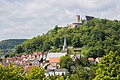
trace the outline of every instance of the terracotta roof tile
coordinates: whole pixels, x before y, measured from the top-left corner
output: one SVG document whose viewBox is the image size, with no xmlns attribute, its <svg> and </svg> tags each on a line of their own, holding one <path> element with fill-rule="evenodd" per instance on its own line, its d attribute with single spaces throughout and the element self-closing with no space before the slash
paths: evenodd
<svg viewBox="0 0 120 80">
<path fill-rule="evenodd" d="M 43 53 L 41 52 L 34 52 L 35 55 L 41 55 Z"/>
<path fill-rule="evenodd" d="M 96 59 L 92 58 L 88 58 L 89 61 L 94 61 Z"/>
<path fill-rule="evenodd" d="M 18 57 L 17 60 L 22 61 L 23 59 L 24 58 Z"/>
<path fill-rule="evenodd" d="M 60 59 L 58 58 L 50 58 L 50 63 L 59 63 Z"/>
</svg>

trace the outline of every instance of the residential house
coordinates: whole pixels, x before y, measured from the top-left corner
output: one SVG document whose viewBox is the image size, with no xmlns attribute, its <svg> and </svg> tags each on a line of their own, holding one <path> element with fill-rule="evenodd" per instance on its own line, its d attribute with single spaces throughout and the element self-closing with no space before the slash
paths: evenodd
<svg viewBox="0 0 120 80">
<path fill-rule="evenodd" d="M 67 74 L 68 72 L 68 70 L 66 69 L 54 69 L 52 70 L 46 70 L 45 75 L 48 76 L 54 75 L 52 76 L 57 75 L 62 76 L 63 74 L 63 76 Z"/>
<path fill-rule="evenodd" d="M 55 69 L 54 72 L 55 70 L 55 75 L 60 75 L 58 76 L 65 75 L 69 72 L 68 71 L 67 69 Z"/>
<path fill-rule="evenodd" d="M 77 59 L 82 59 L 82 56 L 79 54 L 72 54 L 74 55 L 70 55 L 70 56 L 73 60 L 74 61 Z"/>
<path fill-rule="evenodd" d="M 48 76 L 54 76 L 55 74 L 54 70 L 47 70 L 49 69 L 45 70 L 45 74 L 46 78 Z"/>
<path fill-rule="evenodd" d="M 47 69 L 58 69 L 59 68 L 59 64 L 58 63 L 60 62 L 60 58 L 50 58 L 49 63 L 49 65 L 47 65 Z"/>
<path fill-rule="evenodd" d="M 23 62 L 29 61 L 28 60 L 26 56 L 24 57 L 23 58 Z"/>
<path fill-rule="evenodd" d="M 46 53 L 45 55 L 43 52 L 34 52 L 32 56 L 34 59 L 39 59 L 43 58 L 45 61 L 46 57 Z"/>
<path fill-rule="evenodd" d="M 98 57 L 94 60 L 98 63 L 99 63 L 102 58 L 103 57 Z"/>
<path fill-rule="evenodd" d="M 34 59 L 32 62 L 32 66 L 40 66 L 38 67 L 43 66 L 44 62 L 43 64 L 43 58 L 39 58 L 41 59 Z"/>
<path fill-rule="evenodd" d="M 43 53 L 41 52 L 34 52 L 33 55 L 35 58 L 39 58 L 43 56 Z"/>
<path fill-rule="evenodd" d="M 89 59 L 88 57 L 88 62 L 91 64 L 95 64 L 95 65 L 100 62 L 100 61 L 102 58 L 103 57 L 98 57 L 94 59 L 95 58 L 90 57 Z"/>
<path fill-rule="evenodd" d="M 47 56 L 46 60 L 48 60 L 49 62 L 50 58 L 59 58 L 66 55 L 68 53 L 48 53 Z"/>
<path fill-rule="evenodd" d="M 40 66 L 40 63 L 38 59 L 34 59 L 32 62 L 32 66 Z"/>
<path fill-rule="evenodd" d="M 90 57 L 89 56 L 88 61 L 90 64 L 95 64 L 96 66 L 96 62 L 94 58 Z"/>
<path fill-rule="evenodd" d="M 16 63 L 17 59 L 18 58 L 14 57 L 12 58 L 8 58 L 6 59 L 6 63 Z"/>
<path fill-rule="evenodd" d="M 23 63 L 23 58 L 21 57 L 17 57 L 17 63 L 18 65 L 22 65 Z"/>
</svg>

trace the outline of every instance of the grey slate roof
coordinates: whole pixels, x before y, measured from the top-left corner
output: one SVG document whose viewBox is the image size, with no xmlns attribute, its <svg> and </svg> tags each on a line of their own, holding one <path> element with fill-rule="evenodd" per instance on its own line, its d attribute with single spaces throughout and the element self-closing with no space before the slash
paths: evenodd
<svg viewBox="0 0 120 80">
<path fill-rule="evenodd" d="M 66 55 L 68 53 L 48 53 L 47 56 L 46 60 L 50 60 L 50 58 L 59 58 Z"/>
</svg>

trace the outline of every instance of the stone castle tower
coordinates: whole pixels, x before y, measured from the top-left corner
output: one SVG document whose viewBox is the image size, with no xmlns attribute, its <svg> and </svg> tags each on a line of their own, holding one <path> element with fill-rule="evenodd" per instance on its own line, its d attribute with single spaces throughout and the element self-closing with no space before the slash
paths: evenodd
<svg viewBox="0 0 120 80">
<path fill-rule="evenodd" d="M 80 23 L 80 15 L 76 15 L 76 23 Z"/>
</svg>

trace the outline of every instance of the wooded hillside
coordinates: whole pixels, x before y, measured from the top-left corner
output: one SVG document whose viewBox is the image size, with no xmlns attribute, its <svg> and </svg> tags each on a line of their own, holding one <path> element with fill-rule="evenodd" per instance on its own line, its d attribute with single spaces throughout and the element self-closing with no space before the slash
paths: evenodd
<svg viewBox="0 0 120 80">
<path fill-rule="evenodd" d="M 7 39 L 9 40 L 4 40 L 0 42 L 0 49 L 3 50 L 9 50 L 13 49 L 20 44 L 27 40 L 28 39 Z"/>
<path fill-rule="evenodd" d="M 110 51 L 116 51 L 120 52 L 120 21 L 115 20 L 113 21 L 105 19 L 98 19 L 96 18 L 92 20 L 87 22 L 87 23 L 77 28 L 59 27 L 55 26 L 55 28 L 47 32 L 47 33 L 40 36 L 38 36 L 26 41 L 21 45 L 17 47 L 16 51 L 17 53 L 19 49 L 20 50 L 19 53 L 25 52 L 27 53 L 31 53 L 35 51 L 45 51 L 49 50 L 54 51 L 61 51 L 64 41 L 64 36 L 66 36 L 68 46 L 78 47 L 82 48 L 82 49 L 81 53 L 85 55 L 86 57 L 90 56 L 95 57 L 103 56 L 104 54 L 109 52 Z"/>
</svg>

